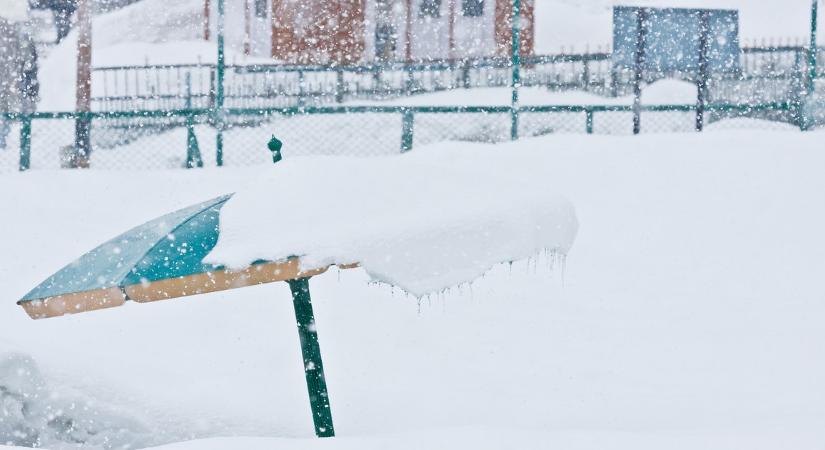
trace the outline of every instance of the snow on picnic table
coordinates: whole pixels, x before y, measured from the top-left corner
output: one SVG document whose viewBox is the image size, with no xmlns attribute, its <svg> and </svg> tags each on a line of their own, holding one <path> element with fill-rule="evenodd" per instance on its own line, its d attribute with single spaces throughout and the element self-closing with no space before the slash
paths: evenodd
<svg viewBox="0 0 825 450">
<path fill-rule="evenodd" d="M 467 153 L 440 154 L 421 150 L 398 157 L 354 159 L 319 157 L 289 160 L 261 170 L 252 184 L 234 195 L 222 209 L 219 240 L 215 248 L 205 259 L 209 262 L 242 268 L 258 260 L 279 260 L 298 255 L 306 271 L 334 264 L 359 263 L 375 280 L 397 286 L 418 297 L 475 280 L 496 264 L 524 259 L 546 253 L 562 257 L 572 246 L 578 225 L 572 205 L 548 188 L 546 178 L 528 178 L 521 172 L 504 172 L 478 165 L 478 155 Z"/>
</svg>

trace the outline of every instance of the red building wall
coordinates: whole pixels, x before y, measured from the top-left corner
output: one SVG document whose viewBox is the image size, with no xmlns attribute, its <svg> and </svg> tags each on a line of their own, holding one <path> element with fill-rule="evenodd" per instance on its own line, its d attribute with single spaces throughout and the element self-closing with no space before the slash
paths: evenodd
<svg viewBox="0 0 825 450">
<path fill-rule="evenodd" d="M 496 16 L 495 20 L 496 52 L 496 56 L 511 56 L 512 52 L 512 0 L 496 0 Z M 535 27 L 534 10 L 534 0 L 520 0 L 520 13 L 522 20 L 520 34 L 520 49 L 519 54 L 523 56 L 528 56 L 533 54 L 534 48 L 534 31 Z"/>
<path fill-rule="evenodd" d="M 355 64 L 361 61 L 364 51 L 364 0 L 272 0 L 272 57 L 289 63 L 300 64 Z"/>
<path fill-rule="evenodd" d="M 294 64 L 337 64 L 348 65 L 360 63 L 364 59 L 365 41 L 365 2 L 370 0 L 272 0 L 272 43 L 271 54 L 273 58 Z M 486 0 L 495 2 L 495 55 L 508 57 L 511 53 L 511 26 L 512 0 Z M 534 39 L 534 0 L 521 0 L 521 16 L 523 20 L 520 36 L 520 55 L 533 55 Z M 419 0 L 404 1 L 416 13 Z"/>
</svg>

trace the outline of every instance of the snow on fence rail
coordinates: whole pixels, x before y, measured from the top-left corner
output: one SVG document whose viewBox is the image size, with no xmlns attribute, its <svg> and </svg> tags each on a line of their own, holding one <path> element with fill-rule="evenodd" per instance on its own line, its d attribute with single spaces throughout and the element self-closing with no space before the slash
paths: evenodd
<svg viewBox="0 0 825 450">
<path fill-rule="evenodd" d="M 434 61 L 426 63 L 350 66 L 248 65 L 227 65 L 225 75 L 225 105 L 238 108 L 273 108 L 329 105 L 356 100 L 376 100 L 451 89 L 507 86 L 511 83 L 510 60 L 503 58 L 480 58 L 476 59 Z M 185 108 L 188 101 L 194 107 L 205 108 L 215 104 L 216 65 L 212 64 L 151 65 L 98 67 L 93 70 L 93 107 L 101 111 Z M 808 62 L 808 48 L 801 46 L 743 47 L 740 56 L 741 73 L 713 75 L 710 86 L 711 95 L 716 101 L 733 103 L 754 102 L 792 101 L 796 84 L 803 82 Z M 521 86 L 541 86 L 553 90 L 580 90 L 613 96 L 628 95 L 632 89 L 632 71 L 613 70 L 610 53 L 584 53 L 546 55 L 523 58 L 521 66 Z M 650 81 L 666 77 L 691 79 L 691 74 L 660 73 L 647 75 Z M 825 51 L 818 49 L 819 67 L 825 68 Z"/>
<path fill-rule="evenodd" d="M 633 105 L 545 105 L 514 108 L 503 106 L 340 106 L 254 109 L 226 108 L 220 116 L 213 109 L 189 109 L 78 113 L 72 112 L 17 114 L 2 114 L 4 120 L 13 124 L 5 150 L 0 150 L 0 172 L 35 169 L 55 169 L 67 166 L 74 142 L 75 123 L 78 119 L 91 121 L 91 167 L 103 169 L 138 169 L 261 164 L 272 160 L 266 144 L 273 133 L 284 141 L 284 155 L 338 155 L 375 156 L 397 154 L 424 145 L 445 141 L 501 142 L 516 136 L 525 137 L 561 133 L 631 134 L 633 130 Z M 732 117 L 761 118 L 800 126 L 800 105 L 788 103 L 764 103 L 755 105 L 711 104 L 706 106 L 704 120 L 708 124 Z M 641 132 L 687 132 L 696 129 L 697 109 L 695 105 L 642 105 Z"/>
</svg>

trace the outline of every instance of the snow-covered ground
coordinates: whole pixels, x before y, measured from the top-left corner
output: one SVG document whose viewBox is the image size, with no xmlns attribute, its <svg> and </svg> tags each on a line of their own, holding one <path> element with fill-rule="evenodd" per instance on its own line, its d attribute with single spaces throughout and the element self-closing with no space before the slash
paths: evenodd
<svg viewBox="0 0 825 450">
<path fill-rule="evenodd" d="M 701 449 L 819 449 L 825 439 L 825 362 L 821 273 L 825 270 L 825 215 L 822 211 L 822 134 L 793 131 L 722 130 L 703 133 L 643 135 L 634 137 L 555 135 L 498 145 L 450 143 L 414 149 L 436 162 L 462 161 L 481 172 L 496 171 L 564 195 L 575 205 L 581 228 L 563 269 L 543 259 L 499 266 L 471 285 L 419 300 L 386 286 L 370 285 L 363 269 L 327 273 L 312 279 L 313 298 L 338 438 L 314 440 L 289 292 L 285 285 L 270 285 L 33 322 L 13 301 L 65 263 L 113 235 L 172 209 L 242 187 L 264 167 L 169 171 L 38 171 L 0 176 L 0 294 L 0 408 L 26 414 L 0 416 L 0 433 L 18 438 L 35 426 L 55 449 L 59 440 L 81 440 L 109 447 L 162 445 L 171 450 L 256 448 L 333 449 L 430 448 Z M 277 214 L 281 197 L 306 192 L 303 185 L 294 192 L 275 191 L 260 207 Z"/>
<path fill-rule="evenodd" d="M 385 101 L 353 101 L 352 104 L 415 106 L 472 106 L 511 105 L 512 88 L 493 88 L 457 89 L 394 99 Z M 540 87 L 519 88 L 519 101 L 521 106 L 549 105 L 632 105 L 634 97 L 607 97 L 584 91 L 553 91 Z M 643 87 L 642 104 L 657 105 L 686 105 L 695 104 L 697 99 L 697 88 L 695 84 L 675 79 L 664 79 Z"/>
</svg>

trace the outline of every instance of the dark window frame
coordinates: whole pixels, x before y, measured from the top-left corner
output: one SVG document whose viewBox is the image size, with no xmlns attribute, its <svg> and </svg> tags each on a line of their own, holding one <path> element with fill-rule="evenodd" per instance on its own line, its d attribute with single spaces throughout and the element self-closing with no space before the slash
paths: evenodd
<svg viewBox="0 0 825 450">
<path fill-rule="evenodd" d="M 268 18 L 268 12 L 269 0 L 254 0 L 254 13 L 255 17 L 260 18 Z"/>
<path fill-rule="evenodd" d="M 428 17 L 437 18 L 441 17 L 441 12 L 442 0 L 421 0 L 418 13 L 419 17 L 424 18 Z"/>
<path fill-rule="evenodd" d="M 484 14 L 484 0 L 462 0 L 462 15 L 465 17 L 482 17 Z"/>
</svg>

